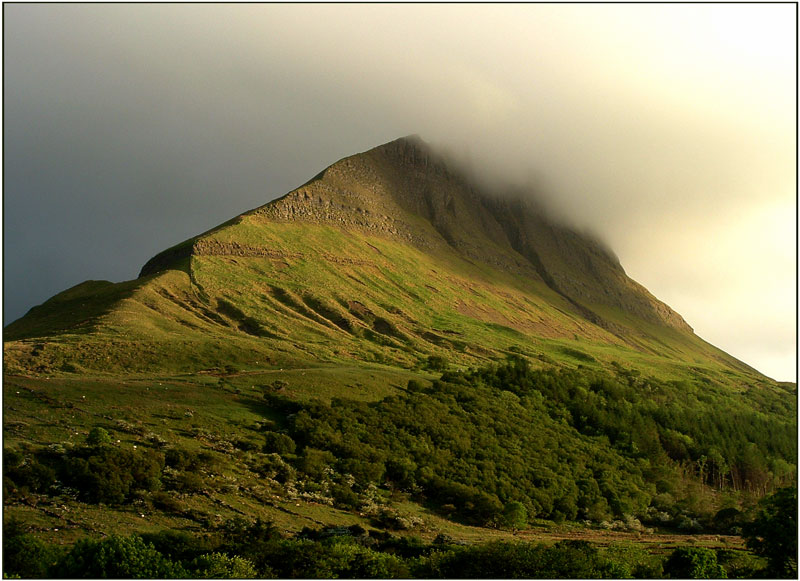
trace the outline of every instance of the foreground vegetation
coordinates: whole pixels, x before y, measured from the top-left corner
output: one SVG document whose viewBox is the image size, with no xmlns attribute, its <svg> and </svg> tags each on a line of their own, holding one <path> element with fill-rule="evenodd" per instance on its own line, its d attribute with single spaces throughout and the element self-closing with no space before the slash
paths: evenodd
<svg viewBox="0 0 800 581">
<path fill-rule="evenodd" d="M 792 575 L 790 539 L 796 541 L 796 522 L 785 518 L 796 506 L 795 396 L 790 390 L 751 390 L 734 399 L 713 384 L 658 380 L 618 365 L 608 372 L 585 368 L 532 367 L 525 358 L 514 355 L 507 362 L 464 371 L 345 370 L 295 370 L 266 374 L 241 373 L 234 369 L 180 380 L 129 380 L 115 388 L 106 381 L 44 380 L 7 377 L 4 465 L 6 575 L 234 577 L 263 576 L 422 577 L 661 577 Z M 734 543 L 699 544 L 698 534 L 747 535 L 750 553 Z M 683 533 L 677 546 L 646 542 L 657 531 Z M 603 531 L 627 533 L 628 542 L 602 540 Z M 598 531 L 591 543 L 576 540 L 575 530 Z M 431 357 L 426 366 L 446 370 L 447 361 Z M 789 488 L 759 505 L 757 499 L 783 486 Z"/>
<path fill-rule="evenodd" d="M 371 404 L 342 399 L 298 404 L 278 395 L 266 394 L 272 406 L 281 409 L 287 418 L 280 431 L 267 432 L 267 450 L 289 457 L 297 451 L 300 469 L 321 479 L 328 464 L 334 474 L 347 475 L 353 480 L 328 479 L 332 495 L 343 504 L 357 506 L 361 500 L 352 494 L 386 482 L 466 522 L 481 525 L 524 526 L 527 516 L 559 521 L 580 519 L 601 522 L 633 515 L 654 524 L 667 521 L 690 530 L 701 528 L 696 519 L 706 517 L 691 484 L 720 490 L 762 492 L 793 480 L 796 445 L 790 394 L 768 405 L 782 407 L 783 423 L 767 416 L 746 399 L 722 412 L 711 390 L 693 391 L 689 385 L 643 380 L 636 374 L 620 369 L 617 378 L 584 370 L 533 370 L 522 357 L 513 357 L 509 363 L 463 373 L 447 373 L 429 386 L 412 380 L 406 393 Z M 733 527 L 733 513 L 727 513 Z"/>
<path fill-rule="evenodd" d="M 114 578 L 422 578 L 675 578 L 796 577 L 796 535 L 781 537 L 796 525 L 796 490 L 785 489 L 763 503 L 762 513 L 749 526 L 748 543 L 767 559 L 736 551 L 681 546 L 668 554 L 654 554 L 633 543 L 617 543 L 601 549 L 585 541 L 561 541 L 553 544 L 500 541 L 468 545 L 441 534 L 430 544 L 417 537 L 402 537 L 358 526 L 305 529 L 293 537 L 282 536 L 272 523 L 234 519 L 201 534 L 164 530 L 155 533 L 81 540 L 69 549 L 45 543 L 26 533 L 18 522 L 9 522 L 4 528 L 4 573 L 5 577 Z"/>
</svg>

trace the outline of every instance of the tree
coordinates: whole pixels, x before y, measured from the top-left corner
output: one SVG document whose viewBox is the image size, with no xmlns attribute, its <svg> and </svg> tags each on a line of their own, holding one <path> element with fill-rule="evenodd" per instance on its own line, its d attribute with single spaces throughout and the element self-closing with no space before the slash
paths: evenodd
<svg viewBox="0 0 800 581">
<path fill-rule="evenodd" d="M 110 435 L 104 428 L 96 426 L 90 430 L 87 436 L 86 443 L 90 446 L 98 446 L 110 444 L 112 440 Z"/>
<path fill-rule="evenodd" d="M 527 519 L 528 517 L 527 511 L 522 503 L 518 501 L 511 501 L 505 505 L 503 513 L 503 524 L 507 527 L 514 530 L 526 528 L 528 523 Z"/>
<path fill-rule="evenodd" d="M 743 534 L 749 549 L 768 560 L 767 576 L 785 578 L 797 578 L 797 538 L 798 534 L 797 521 L 797 487 L 788 487 L 779 490 L 760 501 L 758 513 L 754 520 L 743 527 Z"/>
<path fill-rule="evenodd" d="M 294 454 L 296 447 L 296 445 L 293 439 L 288 435 L 272 431 L 270 431 L 265 433 L 265 443 L 263 449 L 265 453 L 276 453 L 281 455 Z"/>
<path fill-rule="evenodd" d="M 186 576 L 185 570 L 165 557 L 150 544 L 146 543 L 141 537 L 135 535 L 128 537 L 112 536 L 104 540 L 82 539 L 77 542 L 72 549 L 59 563 L 57 569 L 59 575 L 68 578 L 173 578 Z"/>
<path fill-rule="evenodd" d="M 674 550 L 664 565 L 664 573 L 671 578 L 715 579 L 727 577 L 725 569 L 718 563 L 716 553 L 710 549 L 699 547 L 682 547 Z"/>
</svg>

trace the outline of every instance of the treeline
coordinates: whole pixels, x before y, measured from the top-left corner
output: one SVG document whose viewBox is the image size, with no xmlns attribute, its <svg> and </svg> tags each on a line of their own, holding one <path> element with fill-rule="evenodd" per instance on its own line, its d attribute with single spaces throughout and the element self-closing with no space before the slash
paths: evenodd
<svg viewBox="0 0 800 581">
<path fill-rule="evenodd" d="M 70 547 L 47 544 L 31 534 L 19 521 L 6 520 L 3 527 L 3 577 L 8 578 L 657 578 L 797 578 L 797 489 L 785 488 L 762 500 L 753 519 L 746 524 L 744 533 L 750 553 L 738 550 L 679 547 L 669 554 L 651 553 L 635 543 L 613 543 L 607 547 L 597 547 L 585 541 L 561 541 L 553 544 L 500 541 L 469 545 L 440 534 L 431 544 L 413 536 L 400 537 L 384 531 L 367 530 L 358 525 L 313 530 L 306 528 L 295 536 L 283 536 L 270 522 L 237 518 L 206 529 L 200 534 L 169 530 L 125 537 L 113 536 L 100 539 L 84 538 Z"/>
<path fill-rule="evenodd" d="M 750 577 L 762 571 L 764 561 L 741 551 L 708 549 L 699 547 L 680 548 L 667 555 L 651 554 L 641 547 L 630 543 L 618 543 L 602 549 L 584 541 L 562 541 L 549 546 L 542 543 L 494 542 L 472 545 L 459 544 L 442 535 L 429 544 L 416 537 L 401 537 L 356 526 L 304 531 L 293 537 L 284 537 L 269 523 L 258 521 L 252 524 L 238 518 L 203 534 L 165 530 L 157 533 L 81 540 L 68 548 L 47 544 L 24 532 L 16 522 L 4 526 L 3 567 L 4 578 L 422 578 L 705 578 Z"/>
<path fill-rule="evenodd" d="M 489 367 L 465 374 L 468 381 L 481 381 L 498 389 L 508 389 L 519 395 L 537 391 L 545 396 L 551 415 L 565 417 L 576 430 L 588 436 L 607 436 L 615 449 L 628 456 L 661 460 L 666 456 L 683 467 L 688 467 L 705 483 L 719 489 L 747 490 L 762 494 L 796 480 L 796 465 L 792 464 L 797 456 L 796 423 L 796 394 L 788 392 L 753 388 L 734 396 L 728 386 L 718 385 L 701 375 L 698 382 L 680 381 L 667 382 L 642 377 L 639 371 L 616 366 L 615 376 L 586 369 L 532 370 L 523 358 L 513 358 L 508 364 Z"/>
</svg>

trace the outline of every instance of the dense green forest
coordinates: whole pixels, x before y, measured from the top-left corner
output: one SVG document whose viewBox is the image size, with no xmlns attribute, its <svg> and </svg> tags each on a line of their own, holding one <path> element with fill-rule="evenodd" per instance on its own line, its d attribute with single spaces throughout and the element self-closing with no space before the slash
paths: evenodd
<svg viewBox="0 0 800 581">
<path fill-rule="evenodd" d="M 369 486 L 384 484 L 408 492 L 454 518 L 485 526 L 504 525 L 511 508 L 520 504 L 529 517 L 600 522 L 632 515 L 655 524 L 671 523 L 698 528 L 697 519 L 712 517 L 701 499 L 703 488 L 735 494 L 738 490 L 761 494 L 795 480 L 796 432 L 791 420 L 795 397 L 790 392 L 762 403 L 755 389 L 741 397 L 738 407 L 719 409 L 713 386 L 701 389 L 686 382 L 666 383 L 641 379 L 637 374 L 620 368 L 616 377 L 586 370 L 533 370 L 524 359 L 515 357 L 508 363 L 462 373 L 447 372 L 429 386 L 411 380 L 406 394 L 371 403 L 339 399 L 301 404 L 267 393 L 269 403 L 285 412 L 286 421 L 267 435 L 267 451 L 280 454 L 304 472 L 328 487 L 338 501 L 356 506 Z M 773 414 L 768 417 L 764 412 L 766 405 Z"/>
</svg>

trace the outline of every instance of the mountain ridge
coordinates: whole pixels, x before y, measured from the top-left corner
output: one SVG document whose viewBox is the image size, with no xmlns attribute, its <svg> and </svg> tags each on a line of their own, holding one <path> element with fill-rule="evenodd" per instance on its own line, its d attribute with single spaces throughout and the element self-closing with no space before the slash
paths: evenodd
<svg viewBox="0 0 800 581">
<path fill-rule="evenodd" d="M 392 141 L 363 153 L 347 157 L 333 164 L 310 181 L 281 197 L 240 216 L 255 216 L 277 221 L 306 221 L 316 223 L 333 223 L 344 228 L 357 229 L 411 243 L 423 249 L 430 249 L 444 242 L 473 259 L 482 260 L 500 268 L 521 270 L 528 276 L 540 279 L 566 298 L 585 315 L 592 311 L 574 299 L 595 300 L 600 298 L 592 288 L 596 286 L 607 293 L 627 294 L 629 309 L 632 296 L 638 295 L 637 314 L 688 331 L 693 331 L 680 315 L 629 279 L 616 258 L 596 241 L 547 219 L 521 197 L 511 198 L 490 195 L 479 191 L 432 152 L 418 136 L 409 136 Z M 170 254 L 160 253 L 143 267 L 140 276 L 153 273 L 168 265 L 170 260 L 208 252 L 201 244 L 192 244 Z M 391 170 L 402 169 L 404 178 L 430 183 L 434 181 L 439 190 L 414 183 L 398 195 L 399 188 L 382 187 L 388 178 L 374 167 L 388 158 Z M 465 221 L 480 226 L 487 239 L 505 251 L 487 256 L 470 238 L 478 233 L 458 226 Z M 564 249 L 549 249 L 548 254 L 560 258 L 556 268 L 545 267 L 537 247 L 546 246 L 548 240 L 553 240 Z M 403 212 L 426 219 L 441 239 L 398 217 Z M 575 283 L 580 277 L 575 275 L 580 268 L 588 271 L 599 284 Z M 564 272 L 564 255 L 579 254 L 580 265 L 572 265 Z M 623 288 L 608 289 L 605 285 L 610 270 Z M 373 184 L 372 191 L 353 192 L 352 182 Z M 251 249 L 255 256 L 269 254 L 266 249 Z M 230 249 L 234 255 L 242 255 L 241 247 Z M 595 322 L 603 323 L 601 318 L 592 312 Z M 509 248 L 517 255 L 512 258 L 508 253 Z M 605 273 L 592 273 L 600 267 Z M 218 247 L 214 252 L 220 254 L 224 250 Z"/>
<path fill-rule="evenodd" d="M 79 343 L 93 332 L 145 342 L 172 341 L 182 333 L 214 357 L 180 355 L 187 370 L 221 363 L 227 355 L 219 341 L 242 342 L 253 355 L 252 361 L 270 360 L 264 353 L 292 353 L 294 357 L 333 361 L 339 358 L 334 342 L 351 345 L 345 357 L 370 361 L 383 358 L 403 367 L 442 351 L 465 363 L 500 357 L 515 342 L 522 342 L 530 353 L 561 353 L 562 347 L 552 341 L 578 341 L 594 361 L 607 361 L 607 350 L 621 347 L 659 359 L 659 366 L 681 365 L 681 358 L 690 356 L 760 376 L 748 366 L 699 339 L 681 316 L 627 276 L 617 257 L 596 239 L 551 220 L 528 198 L 487 192 L 414 135 L 343 158 L 287 194 L 155 255 L 143 266 L 138 279 L 104 289 L 109 305 L 77 323 L 59 314 L 59 294 L 6 328 L 6 338 L 27 341 L 52 335 Z M 78 301 L 92 301 L 92 287 L 78 285 L 66 293 L 87 292 Z M 98 344 L 94 348 L 113 361 L 112 348 Z"/>
</svg>

